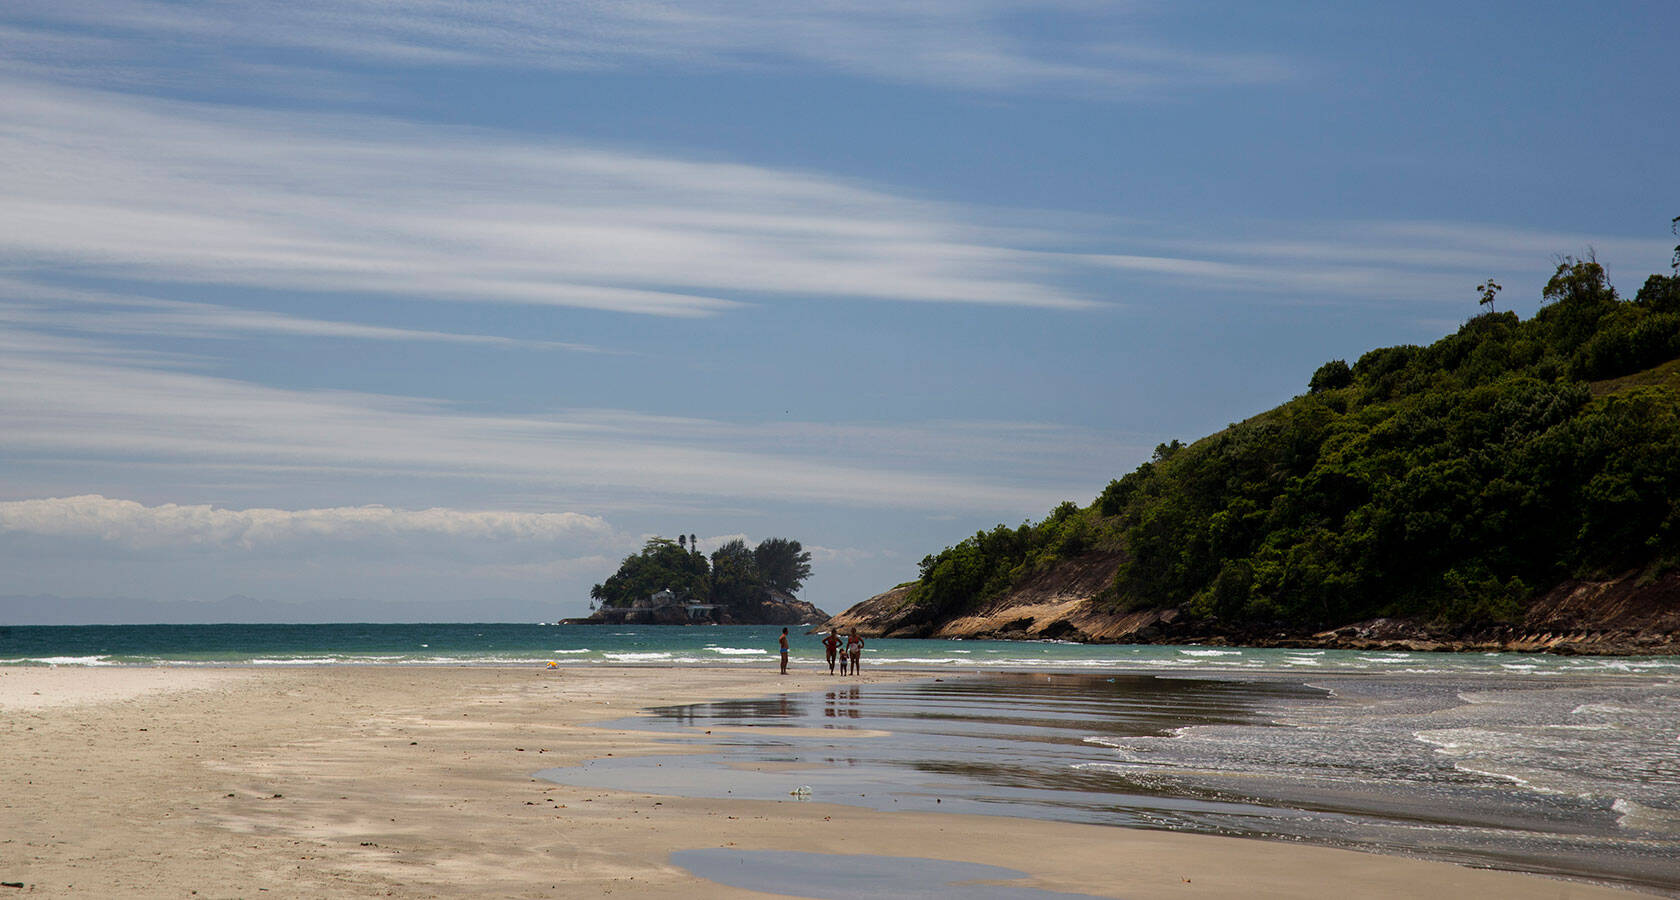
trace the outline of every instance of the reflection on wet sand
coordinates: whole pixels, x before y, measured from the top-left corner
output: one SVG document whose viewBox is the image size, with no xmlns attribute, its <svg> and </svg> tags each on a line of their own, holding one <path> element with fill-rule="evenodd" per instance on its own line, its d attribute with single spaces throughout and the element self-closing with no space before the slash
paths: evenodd
<svg viewBox="0 0 1680 900">
<path fill-rule="evenodd" d="M 1460 679 L 1426 676 L 1319 678 L 1315 687 L 1281 676 L 1249 680 L 1037 673 L 841 687 L 810 694 L 656 709 L 635 724 L 704 740 L 718 755 L 604 761 L 548 774 L 560 782 L 696 796 L 786 798 L 793 785 L 780 765 L 798 766 L 798 784 L 812 787 L 811 799 L 880 808 L 990 814 L 1296 840 L 1680 891 L 1680 843 L 1674 834 L 1628 833 L 1609 801 L 1515 788 L 1509 778 L 1468 771 L 1419 738 L 1420 722 L 1461 725 L 1452 734 L 1472 730 L 1500 704 L 1466 704 Z M 1615 699 L 1619 686 L 1600 678 L 1581 690 Z M 1474 676 L 1479 691 L 1517 690 L 1485 676 Z M 1561 696 L 1562 716 L 1577 702 Z"/>
<path fill-rule="evenodd" d="M 844 718 L 857 719 L 861 717 L 861 691 L 857 686 L 828 691 L 824 695 L 825 701 L 823 715 L 828 718 Z"/>
</svg>

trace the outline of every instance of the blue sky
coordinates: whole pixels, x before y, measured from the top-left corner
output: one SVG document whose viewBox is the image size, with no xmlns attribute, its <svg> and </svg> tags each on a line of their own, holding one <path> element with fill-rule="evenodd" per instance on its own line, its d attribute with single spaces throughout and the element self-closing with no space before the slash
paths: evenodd
<svg viewBox="0 0 1680 900">
<path fill-rule="evenodd" d="M 651 534 L 798 538 L 816 554 L 807 598 L 834 612 L 915 574 L 916 560 L 981 528 L 1038 517 L 1063 498 L 1084 503 L 1165 440 L 1197 438 L 1300 393 L 1316 365 L 1378 346 L 1434 340 L 1477 312 L 1475 285 L 1491 275 L 1506 286 L 1499 303 L 1529 316 L 1558 255 L 1594 251 L 1624 293 L 1667 265 L 1680 196 L 1673 111 L 1680 9 L 1673 4 L 1084 2 L 598 2 L 14 0 L 0 8 L 0 579 L 0 621 L 291 618 L 546 620 L 585 611 L 588 589 Z M 109 599 L 105 606 L 43 603 L 42 596 Z"/>
</svg>

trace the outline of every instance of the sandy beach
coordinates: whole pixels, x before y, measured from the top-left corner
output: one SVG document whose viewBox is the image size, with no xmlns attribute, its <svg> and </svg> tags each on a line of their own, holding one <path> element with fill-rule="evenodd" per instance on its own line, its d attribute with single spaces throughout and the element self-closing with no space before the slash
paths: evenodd
<svg viewBox="0 0 1680 900">
<path fill-rule="evenodd" d="M 611 755 L 675 752 L 654 734 L 594 725 L 652 706 L 820 689 L 835 683 L 828 675 L 715 669 L 337 666 L 314 668 L 0 668 L 0 874 L 0 895 L 109 897 L 575 897 L 765 897 L 697 877 L 670 862 L 671 852 L 715 847 L 930 858 L 1004 866 L 1027 874 L 1011 886 L 1115 898 L 1266 897 L 1372 897 L 1585 898 L 1637 896 L 1605 887 L 1424 861 L 1278 843 L 994 817 L 879 812 L 818 802 L 698 800 L 567 787 L 533 777 L 536 771 Z M 913 675 L 871 672 L 865 682 Z"/>
</svg>

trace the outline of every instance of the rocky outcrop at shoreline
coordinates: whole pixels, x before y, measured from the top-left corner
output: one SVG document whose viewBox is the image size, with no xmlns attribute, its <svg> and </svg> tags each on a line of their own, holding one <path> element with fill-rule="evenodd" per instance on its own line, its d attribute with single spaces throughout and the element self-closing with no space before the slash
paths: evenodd
<svg viewBox="0 0 1680 900">
<path fill-rule="evenodd" d="M 1173 608 L 1116 613 L 1095 599 L 1109 583 L 1119 556 L 1102 553 L 1058 564 L 978 610 L 940 621 L 925 621 L 905 602 L 914 583 L 901 585 L 858 604 L 824 622 L 819 630 L 856 628 L 864 636 L 985 639 L 1058 640 L 1097 643 L 1186 644 L 1368 650 L 1541 652 L 1590 655 L 1680 655 L 1680 571 L 1653 577 L 1633 573 L 1609 580 L 1570 580 L 1531 601 L 1522 621 L 1452 630 L 1405 618 L 1379 618 L 1316 631 L 1279 625 L 1230 627 L 1205 619 L 1194 620 Z"/>
</svg>

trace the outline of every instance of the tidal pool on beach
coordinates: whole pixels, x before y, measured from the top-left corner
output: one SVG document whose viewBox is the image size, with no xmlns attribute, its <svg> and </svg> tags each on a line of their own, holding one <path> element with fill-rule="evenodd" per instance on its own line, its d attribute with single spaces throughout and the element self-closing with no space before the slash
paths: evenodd
<svg viewBox="0 0 1680 900">
<path fill-rule="evenodd" d="M 1033 673 L 936 679 L 894 684 L 846 684 L 819 692 L 661 708 L 613 725 L 667 731 L 675 742 L 701 741 L 713 753 L 607 759 L 539 774 L 560 783 L 682 796 L 846 803 L 880 809 L 989 814 L 1297 841 L 1613 883 L 1680 895 L 1680 683 L 1669 677 L 1552 677 L 1417 674 L 1217 677 Z"/>
</svg>

